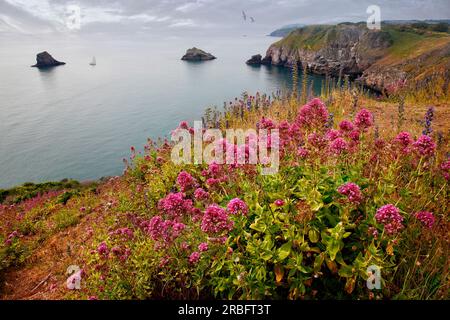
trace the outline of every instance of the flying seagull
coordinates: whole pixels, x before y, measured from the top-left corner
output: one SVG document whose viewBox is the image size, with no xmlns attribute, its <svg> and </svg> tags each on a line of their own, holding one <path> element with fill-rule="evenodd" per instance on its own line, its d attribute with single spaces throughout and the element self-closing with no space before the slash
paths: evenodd
<svg viewBox="0 0 450 320">
<path fill-rule="evenodd" d="M 252 17 L 250 17 L 251 21 L 251 23 L 254 23 L 255 21 L 256 20 Z"/>
<path fill-rule="evenodd" d="M 247 20 L 247 16 L 245 12 L 246 11 L 242 11 L 242 15 L 244 20 L 246 21 Z"/>
</svg>

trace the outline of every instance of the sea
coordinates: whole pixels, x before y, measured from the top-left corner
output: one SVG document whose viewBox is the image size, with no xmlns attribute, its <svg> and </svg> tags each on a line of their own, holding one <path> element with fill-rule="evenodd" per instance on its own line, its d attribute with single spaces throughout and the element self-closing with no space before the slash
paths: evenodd
<svg viewBox="0 0 450 320">
<path fill-rule="evenodd" d="M 85 37 L 77 36 L 63 37 L 41 36 L 1 39 L 0 52 L 0 188 L 8 188 L 28 182 L 58 181 L 67 178 L 83 181 L 122 174 L 124 168 L 123 159 L 129 156 L 131 145 L 141 151 L 149 138 L 167 137 L 180 121 L 200 120 L 206 108 L 216 106 L 221 109 L 224 103 L 240 96 L 244 91 L 254 96 L 257 92 L 270 94 L 277 91 L 292 88 L 291 70 L 284 68 L 263 66 L 257 67 L 245 65 L 245 61 L 255 54 L 264 54 L 269 46 L 279 39 L 262 35 L 244 37 L 185 37 L 181 36 L 132 38 L 124 37 Z M 66 65 L 44 70 L 29 67 L 35 63 L 36 54 L 46 50 L 57 60 L 66 62 Z M 218 59 L 199 63 L 180 61 L 186 50 L 195 46 L 213 54 Z M 315 92 L 320 92 L 321 76 L 313 76 Z M 95 55 L 97 66 L 89 65 Z"/>
</svg>

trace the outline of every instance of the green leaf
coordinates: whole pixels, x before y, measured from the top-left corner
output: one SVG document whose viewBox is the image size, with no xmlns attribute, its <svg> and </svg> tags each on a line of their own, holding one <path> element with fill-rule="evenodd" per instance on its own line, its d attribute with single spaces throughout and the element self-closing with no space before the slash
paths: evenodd
<svg viewBox="0 0 450 320">
<path fill-rule="evenodd" d="M 315 257 L 314 266 L 314 271 L 315 273 L 319 272 L 324 261 L 324 257 L 323 252 Z"/>
<path fill-rule="evenodd" d="M 282 245 L 278 250 L 278 257 L 280 260 L 281 261 L 285 260 L 289 255 L 291 252 L 292 247 L 292 243 L 291 241 Z"/>
<path fill-rule="evenodd" d="M 339 276 L 346 278 L 352 277 L 353 275 L 353 268 L 354 267 L 346 265 L 348 266 L 342 266 L 339 270 L 338 272 Z"/>
<path fill-rule="evenodd" d="M 312 243 L 317 243 L 319 241 L 320 237 L 320 235 L 318 231 L 314 230 L 310 230 L 308 233 L 309 239 Z"/>
<path fill-rule="evenodd" d="M 259 232 L 264 233 L 267 227 L 265 223 L 262 220 L 262 218 L 257 218 L 254 223 L 250 225 L 250 228 Z"/>
</svg>

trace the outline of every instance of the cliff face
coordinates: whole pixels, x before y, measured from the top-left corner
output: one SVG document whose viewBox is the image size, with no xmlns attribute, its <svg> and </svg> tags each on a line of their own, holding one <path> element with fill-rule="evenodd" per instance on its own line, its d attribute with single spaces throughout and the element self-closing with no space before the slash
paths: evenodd
<svg viewBox="0 0 450 320">
<path fill-rule="evenodd" d="M 262 63 L 280 66 L 292 66 L 296 60 L 302 68 L 306 65 L 310 72 L 318 74 L 328 74 L 335 77 L 347 75 L 360 81 L 365 85 L 379 91 L 394 83 L 424 75 L 428 69 L 436 70 L 436 67 L 448 75 L 450 63 L 450 38 L 449 34 L 427 33 L 416 33 L 414 29 L 400 26 L 383 26 L 381 31 L 370 30 L 363 24 L 342 24 L 333 26 L 322 25 L 310 26 L 294 31 L 284 38 L 269 48 Z"/>
</svg>

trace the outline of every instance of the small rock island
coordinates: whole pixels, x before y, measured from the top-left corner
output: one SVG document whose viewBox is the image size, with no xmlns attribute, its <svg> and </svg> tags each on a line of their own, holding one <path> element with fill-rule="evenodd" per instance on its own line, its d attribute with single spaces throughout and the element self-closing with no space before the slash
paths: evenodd
<svg viewBox="0 0 450 320">
<path fill-rule="evenodd" d="M 47 51 L 37 54 L 36 61 L 38 62 L 34 65 L 32 65 L 32 67 L 43 68 L 55 67 L 56 66 L 64 65 L 67 63 L 58 61 L 52 57 Z"/>
<path fill-rule="evenodd" d="M 193 47 L 195 48 L 188 49 L 186 53 L 182 58 L 181 60 L 190 61 L 202 61 L 213 60 L 217 58 L 211 54 L 204 51 L 200 49 Z"/>
<path fill-rule="evenodd" d="M 262 55 L 258 54 L 257 55 L 253 55 L 246 63 L 246 64 L 251 65 L 260 65 L 262 61 Z"/>
</svg>

